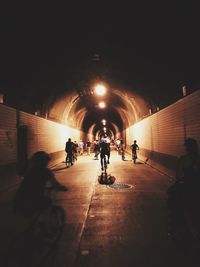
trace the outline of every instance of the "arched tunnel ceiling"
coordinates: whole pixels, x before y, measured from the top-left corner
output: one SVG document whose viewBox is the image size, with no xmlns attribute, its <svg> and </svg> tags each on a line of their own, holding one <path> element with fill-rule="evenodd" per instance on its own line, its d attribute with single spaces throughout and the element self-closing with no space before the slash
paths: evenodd
<svg viewBox="0 0 200 267">
<path fill-rule="evenodd" d="M 31 113 L 38 111 L 41 116 L 45 116 L 45 112 L 49 113 L 51 119 L 85 127 L 86 118 L 92 109 L 85 107 L 76 114 L 72 112 L 78 109 L 79 101 L 72 102 L 77 96 L 77 89 L 84 88 L 80 84 L 93 79 L 101 79 L 108 82 L 113 95 L 113 90 L 120 96 L 121 92 L 122 105 L 114 105 L 112 113 L 117 112 L 122 119 L 124 124 L 132 123 L 136 118 L 140 118 L 147 113 L 146 106 L 142 104 L 143 99 L 147 99 L 150 107 L 154 108 L 158 106 L 162 108 L 176 101 L 182 97 L 182 86 L 187 86 L 187 93 L 191 93 L 199 88 L 200 83 L 199 68 L 200 51 L 199 46 L 199 22 L 198 9 L 193 5 L 191 9 L 186 5 L 179 6 L 171 7 L 155 5 L 149 2 L 148 8 L 137 8 L 133 16 L 132 8 L 126 5 L 115 5 L 115 13 L 111 4 L 109 9 L 103 5 L 95 6 L 84 3 L 77 13 L 77 4 L 73 12 L 70 7 L 66 17 L 66 8 L 59 7 L 57 11 L 54 5 L 48 5 L 50 11 L 46 13 L 46 4 L 43 8 L 34 8 L 26 12 L 17 4 L 14 12 L 10 12 L 10 7 L 2 13 L 1 20 L 7 23 L 2 23 L 1 40 L 1 54 L 0 67 L 1 71 L 0 86 L 0 92 L 3 96 L 6 105 Z M 126 114 L 128 110 L 136 110 L 133 116 Z M 140 101 L 135 92 L 139 94 L 142 100 Z M 133 104 L 135 108 L 129 108 Z"/>
<path fill-rule="evenodd" d="M 149 109 L 148 105 L 142 97 L 135 93 L 129 92 L 125 90 L 116 88 L 109 87 L 106 85 L 107 90 L 105 96 L 97 96 L 94 92 L 92 88 L 89 90 L 84 90 L 76 92 L 67 93 L 61 96 L 52 104 L 51 109 L 49 106 L 49 119 L 55 120 L 65 124 L 71 127 L 78 128 L 84 132 L 93 134 L 95 136 L 97 132 L 101 130 L 102 126 L 102 120 L 105 119 L 106 123 L 107 131 L 111 131 L 114 135 L 118 132 L 122 132 L 126 128 L 133 124 L 140 119 L 147 115 Z M 106 104 L 106 107 L 102 109 L 98 107 L 98 103 L 103 100 Z"/>
</svg>

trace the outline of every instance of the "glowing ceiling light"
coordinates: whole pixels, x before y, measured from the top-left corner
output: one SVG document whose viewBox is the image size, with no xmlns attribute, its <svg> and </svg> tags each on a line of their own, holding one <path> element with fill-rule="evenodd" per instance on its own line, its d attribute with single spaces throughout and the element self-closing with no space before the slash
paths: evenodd
<svg viewBox="0 0 200 267">
<path fill-rule="evenodd" d="M 95 93 L 100 96 L 101 96 L 105 95 L 106 91 L 106 90 L 105 86 L 99 84 L 99 86 L 98 84 L 95 88 Z"/>
<path fill-rule="evenodd" d="M 104 101 L 100 101 L 102 102 L 99 102 L 98 107 L 99 105 L 99 108 L 103 109 L 104 107 L 105 109 L 106 105 Z"/>
<path fill-rule="evenodd" d="M 106 125 L 106 120 L 104 118 L 102 121 L 103 126 L 104 125 Z"/>
<path fill-rule="evenodd" d="M 106 132 L 106 127 L 103 128 L 104 132 Z"/>
</svg>

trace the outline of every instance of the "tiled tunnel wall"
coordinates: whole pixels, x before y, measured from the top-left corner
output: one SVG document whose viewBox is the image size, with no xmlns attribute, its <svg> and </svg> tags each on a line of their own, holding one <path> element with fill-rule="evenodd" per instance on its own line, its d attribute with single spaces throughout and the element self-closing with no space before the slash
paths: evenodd
<svg viewBox="0 0 200 267">
<path fill-rule="evenodd" d="M 34 115 L 30 114 L 8 107 L 4 105 L 0 105 L 0 151 L 1 149 L 0 158 L 0 166 L 7 165 L 7 164 L 16 163 L 22 155 L 18 155 L 18 151 L 20 150 L 22 154 L 27 153 L 24 156 L 30 157 L 33 153 L 39 150 L 43 150 L 51 154 L 53 160 L 55 161 L 59 158 L 64 156 L 63 150 L 64 150 L 66 140 L 70 137 L 74 140 L 79 140 L 81 132 L 75 129 L 50 121 Z M 27 151 L 22 151 L 25 149 Z"/>
<path fill-rule="evenodd" d="M 175 103 L 144 119 L 138 122 L 126 130 L 126 135 L 127 147 L 129 148 L 135 138 L 138 144 L 141 148 L 139 154 L 146 162 L 158 168 L 163 171 L 167 172 L 174 177 L 177 162 L 177 158 L 185 152 L 183 144 L 185 138 L 191 137 L 197 140 L 197 141 L 200 146 L 200 89 L 194 93 L 187 96 L 181 99 Z"/>
<path fill-rule="evenodd" d="M 1 150 L 0 157 L 0 165 L 8 164 L 11 163 L 16 162 L 17 158 L 17 136 L 16 123 L 17 125 L 16 118 L 16 110 L 3 105 L 0 105 L 0 152 Z"/>
</svg>

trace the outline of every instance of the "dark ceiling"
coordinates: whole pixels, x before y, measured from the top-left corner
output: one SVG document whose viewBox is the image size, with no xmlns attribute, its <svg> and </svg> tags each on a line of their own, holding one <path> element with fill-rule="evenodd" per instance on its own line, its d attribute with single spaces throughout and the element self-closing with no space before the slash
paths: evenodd
<svg viewBox="0 0 200 267">
<path fill-rule="evenodd" d="M 173 5 L 161 3 L 155 5 L 151 2 L 145 4 L 139 3 L 130 6 L 124 3 L 116 4 L 100 3 L 96 5 L 86 3 L 63 6 L 47 3 L 38 5 L 31 1 L 27 5 L 18 3 L 2 7 L 2 11 L 0 27 L 1 32 L 0 53 L 0 91 L 4 94 L 5 104 L 13 106 L 29 112 L 37 110 L 45 110 L 54 104 L 57 99 L 68 93 L 79 93 L 89 88 L 94 81 L 104 81 L 112 88 L 120 88 L 124 93 L 139 94 L 153 109 L 157 106 L 162 108 L 182 97 L 181 86 L 186 85 L 189 93 L 199 89 L 200 79 L 198 68 L 200 58 L 199 19 L 198 9 L 194 5 L 183 3 L 179 4 L 173 3 Z M 88 120 L 84 119 L 83 124 L 86 129 L 101 115 L 94 114 L 93 104 L 86 97 L 80 105 L 84 105 L 88 108 L 87 116 Z M 116 110 L 111 104 L 107 115 L 114 120 L 119 120 Z M 118 98 L 114 101 L 117 107 L 124 105 Z M 119 122 L 119 127 L 123 126 Z"/>
</svg>

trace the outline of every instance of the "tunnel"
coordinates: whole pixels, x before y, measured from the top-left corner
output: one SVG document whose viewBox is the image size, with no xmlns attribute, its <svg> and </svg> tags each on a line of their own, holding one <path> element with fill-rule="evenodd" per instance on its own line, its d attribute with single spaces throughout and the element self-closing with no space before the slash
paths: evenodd
<svg viewBox="0 0 200 267">
<path fill-rule="evenodd" d="M 95 93 L 95 88 L 98 84 L 94 84 L 92 88 L 87 88 L 87 90 L 81 90 L 77 93 L 67 94 L 63 95 L 53 103 L 51 103 L 51 107 L 48 108 L 48 118 L 59 122 L 64 123 L 91 135 L 93 139 L 99 135 L 99 133 L 103 131 L 103 126 L 107 127 L 108 134 L 114 139 L 121 136 L 124 130 L 148 114 L 149 110 L 148 105 L 142 97 L 135 93 L 129 92 L 125 90 L 117 88 L 112 88 L 105 84 L 106 92 L 104 96 L 100 96 Z M 104 101 L 106 106 L 105 108 L 100 108 L 97 103 Z M 102 125 L 102 120 L 106 120 L 106 125 Z"/>
<path fill-rule="evenodd" d="M 0 259 L 4 266 L 19 266 L 23 262 L 27 266 L 36 267 L 41 260 L 43 267 L 69 266 L 74 267 L 111 266 L 120 267 L 124 264 L 131 267 L 136 266 L 147 267 L 150 261 L 155 266 L 185 266 L 199 266 L 199 247 L 196 242 L 189 239 L 176 240 L 169 228 L 170 215 L 167 203 L 169 189 L 176 180 L 176 168 L 179 156 L 185 154 L 184 145 L 185 139 L 190 138 L 200 141 L 200 126 L 198 118 L 200 117 L 200 90 L 184 95 L 170 105 L 160 109 L 152 110 L 144 96 L 105 84 L 100 84 L 106 87 L 106 95 L 96 95 L 95 88 L 91 87 L 87 90 L 72 91 L 46 99 L 45 108 L 35 113 L 26 112 L 0 103 L 0 146 L 1 150 L 0 159 L 0 183 L 0 212 L 2 216 L 0 231 L 1 236 Z M 29 161 L 39 151 L 45 151 L 50 159 L 48 168 L 42 171 L 42 176 L 34 176 L 39 173 L 31 170 L 32 183 L 28 182 L 31 186 L 31 193 L 34 188 L 32 181 L 40 181 L 46 171 L 54 177 L 54 184 L 66 190 L 55 190 L 51 196 L 49 210 L 40 211 L 39 216 L 33 217 L 33 222 L 23 214 L 17 212 L 15 206 L 17 193 L 23 190 L 23 182 L 26 178 L 24 168 L 28 165 Z M 100 158 L 96 159 L 93 149 L 89 155 L 85 150 L 83 155 L 79 154 L 72 165 L 68 165 L 66 158 L 65 145 L 70 137 L 73 141 L 91 141 L 100 140 L 106 136 L 114 140 L 119 138 L 124 140 L 125 158 L 120 155 L 114 146 L 111 153 L 109 161 L 102 171 Z M 135 139 L 139 147 L 136 161 L 132 161 L 131 146 Z M 45 225 L 51 225 L 52 236 L 46 231 Z M 192 224 L 190 226 L 195 236 L 197 227 Z M 105 106 L 98 106 L 100 102 L 105 102 Z M 45 192 L 45 200 L 49 196 Z M 192 217 L 187 218 L 190 223 Z M 23 203 L 28 203 L 24 198 Z M 53 188 L 49 187 L 50 193 Z"/>
<path fill-rule="evenodd" d="M 158 267 L 200 267 L 200 261 L 200 184 L 199 180 L 200 130 L 200 85 L 199 64 L 200 60 L 199 5 L 188 1 L 168 3 L 148 1 L 127 2 L 119 1 L 100 1 L 96 2 L 76 1 L 39 3 L 33 2 L 5 1 L 1 6 L 0 41 L 0 245 L 0 267 L 7 267 Z M 123 140 L 123 152 L 111 142 L 109 162 L 104 160 L 104 167 L 101 163 L 101 154 L 96 156 L 93 148 L 97 141 L 101 143 L 104 139 L 112 141 Z M 84 143 L 83 155 L 78 152 L 73 159 L 73 165 L 67 162 L 66 143 L 70 138 L 73 143 Z M 195 155 L 187 157 L 186 140 L 195 141 Z M 132 147 L 135 140 L 138 144 L 137 157 L 133 158 Z M 33 160 L 38 152 L 45 157 L 37 162 Z M 187 173 L 188 182 L 187 186 L 183 186 L 183 173 Z M 35 203 L 31 197 L 35 199 L 38 210 L 34 213 L 32 208 Z M 175 200 L 180 197 L 177 202 L 170 202 L 170 191 Z M 21 200 L 22 210 L 17 209 L 17 200 Z M 87 141 L 91 141 L 91 152 L 87 151 Z"/>
<path fill-rule="evenodd" d="M 66 140 L 70 138 L 74 141 L 84 140 L 85 143 L 89 138 L 91 142 L 107 135 L 111 140 L 123 139 L 127 152 L 130 152 L 130 147 L 134 140 L 137 140 L 140 145 L 143 160 L 163 171 L 173 175 L 178 157 L 184 152 L 183 144 L 185 139 L 191 137 L 199 141 L 199 124 L 196 122 L 200 112 L 199 103 L 199 90 L 192 92 L 188 92 L 184 86 L 182 89 L 182 96 L 168 105 L 160 106 L 156 106 L 156 102 L 150 101 L 149 96 L 136 90 L 125 87 L 116 87 L 113 83 L 98 81 L 88 83 L 88 87 L 78 87 L 78 89 L 65 90 L 61 92 L 55 90 L 44 97 L 42 106 L 34 112 L 33 108 L 38 98 L 37 91 L 34 98 L 32 93 L 29 99 L 27 96 L 27 104 L 30 100 L 29 106 L 32 111 L 28 112 L 10 107 L 3 103 L 0 105 L 1 111 L 1 127 L 2 137 L 1 148 L 3 152 L 1 155 L 1 165 L 16 164 L 27 159 L 37 150 L 44 150 L 51 154 L 54 160 L 59 160 L 64 157 L 64 148 Z M 105 94 L 98 95 L 96 89 L 98 85 L 105 89 Z M 105 106 L 98 106 L 103 102 Z"/>
</svg>

